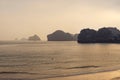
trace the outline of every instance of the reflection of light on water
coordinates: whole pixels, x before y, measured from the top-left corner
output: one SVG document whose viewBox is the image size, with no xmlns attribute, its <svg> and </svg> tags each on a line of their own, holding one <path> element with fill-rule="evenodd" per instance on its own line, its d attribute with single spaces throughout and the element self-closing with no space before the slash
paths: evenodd
<svg viewBox="0 0 120 80">
<path fill-rule="evenodd" d="M 120 80 L 120 71 L 112 71 L 110 72 L 105 72 L 92 74 L 81 75 L 75 76 L 63 77 L 59 78 L 61 77 L 57 78 L 51 78 L 47 80 Z"/>
<path fill-rule="evenodd" d="M 112 70 L 116 70 L 120 68 L 119 63 L 120 65 L 120 53 L 119 55 L 120 50 L 120 48 L 119 50 L 120 45 L 116 44 L 78 44 L 75 42 L 44 42 L 46 43 L 40 42 L 25 43 L 19 44 L 20 43 L 15 44 L 14 45 L 14 42 L 7 44 L 6 46 L 0 45 L 0 72 L 5 72 L 3 76 L 3 74 L 0 74 L 0 78 L 5 78 L 9 77 L 10 78 L 14 77 L 18 78 L 20 77 L 25 78 L 44 79 L 58 77 L 78 75 L 89 74 L 93 73 L 91 74 L 93 75 L 97 72 L 107 71 Z M 10 72 L 27 72 L 24 74 L 10 74 Z M 27 74 L 29 73 L 36 73 L 34 74 Z M 6 74 L 6 72 L 9 72 L 9 74 Z"/>
</svg>

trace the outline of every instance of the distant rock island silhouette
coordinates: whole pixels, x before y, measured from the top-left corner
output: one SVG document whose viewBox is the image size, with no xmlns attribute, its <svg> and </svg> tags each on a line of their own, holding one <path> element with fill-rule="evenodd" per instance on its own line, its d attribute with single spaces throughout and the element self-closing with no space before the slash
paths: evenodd
<svg viewBox="0 0 120 80">
<path fill-rule="evenodd" d="M 111 27 L 103 27 L 105 28 L 101 28 L 97 31 L 93 29 L 88 29 L 90 28 L 81 30 L 80 34 L 78 36 L 78 41 L 77 39 L 78 43 L 120 43 L 120 32 L 117 28 Z"/>
<path fill-rule="evenodd" d="M 40 41 L 41 40 L 39 36 L 35 34 L 35 35 L 29 37 L 28 40 L 31 41 Z"/>
<path fill-rule="evenodd" d="M 20 41 L 27 41 L 28 39 L 23 37 L 23 38 L 20 39 Z"/>
<path fill-rule="evenodd" d="M 58 30 L 56 31 L 51 34 L 47 35 L 48 42 L 49 41 L 75 41 L 76 40 L 77 42 L 77 38 L 78 34 L 73 35 L 69 33 L 67 33 L 61 30 Z"/>
</svg>

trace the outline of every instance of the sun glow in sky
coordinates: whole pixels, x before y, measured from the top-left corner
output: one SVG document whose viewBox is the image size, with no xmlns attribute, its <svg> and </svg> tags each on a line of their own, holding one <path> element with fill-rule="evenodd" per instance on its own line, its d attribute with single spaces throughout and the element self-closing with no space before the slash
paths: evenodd
<svg viewBox="0 0 120 80">
<path fill-rule="evenodd" d="M 81 29 L 86 28 L 92 28 L 97 29 L 101 27 L 107 26 L 111 26 L 116 27 L 119 29 L 120 29 L 120 0 L 0 0 L 0 40 L 11 40 L 17 38 L 21 38 L 30 36 L 34 34 L 38 34 L 42 40 L 46 40 L 47 33 L 48 34 L 53 32 L 56 30 L 62 30 L 66 32 L 75 33 L 79 33 Z"/>
</svg>

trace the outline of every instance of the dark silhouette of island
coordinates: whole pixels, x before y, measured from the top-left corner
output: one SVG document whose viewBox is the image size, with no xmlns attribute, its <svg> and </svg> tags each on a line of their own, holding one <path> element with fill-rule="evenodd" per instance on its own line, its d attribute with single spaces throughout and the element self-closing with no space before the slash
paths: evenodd
<svg viewBox="0 0 120 80">
<path fill-rule="evenodd" d="M 77 34 L 73 35 L 69 33 L 67 33 L 61 30 L 58 30 L 56 31 L 51 34 L 47 35 L 48 42 L 49 41 L 72 41 L 76 40 L 77 42 L 77 37 L 78 35 Z"/>
<path fill-rule="evenodd" d="M 78 36 L 78 41 L 77 39 L 78 43 L 120 43 L 120 32 L 117 28 L 109 27 L 106 28 L 106 27 L 102 28 L 101 28 L 97 31 L 93 29 L 85 29 L 81 30 L 80 34 Z"/>
<path fill-rule="evenodd" d="M 39 36 L 38 35 L 35 35 L 31 36 L 27 39 L 30 41 L 40 41 L 41 40 Z"/>
</svg>

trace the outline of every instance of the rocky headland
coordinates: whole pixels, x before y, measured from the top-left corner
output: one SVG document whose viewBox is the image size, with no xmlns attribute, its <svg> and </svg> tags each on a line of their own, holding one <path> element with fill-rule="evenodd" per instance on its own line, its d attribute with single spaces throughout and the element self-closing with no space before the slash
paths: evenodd
<svg viewBox="0 0 120 80">
<path fill-rule="evenodd" d="M 105 28 L 101 28 L 97 31 L 93 29 L 88 29 L 90 28 L 81 30 L 80 34 L 78 36 L 78 41 L 77 39 L 78 43 L 120 43 L 120 32 L 117 28 L 111 27 L 103 27 Z"/>
</svg>

